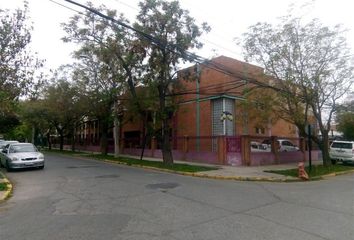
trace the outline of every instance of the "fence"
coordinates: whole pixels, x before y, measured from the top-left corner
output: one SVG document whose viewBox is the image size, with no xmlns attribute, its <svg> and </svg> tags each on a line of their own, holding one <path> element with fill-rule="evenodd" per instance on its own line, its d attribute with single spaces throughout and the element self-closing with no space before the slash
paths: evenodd
<svg viewBox="0 0 354 240">
<path fill-rule="evenodd" d="M 285 151 L 280 148 L 279 143 L 283 138 L 274 136 L 270 137 L 265 137 L 244 135 L 242 136 L 204 136 L 198 137 L 192 136 L 174 137 L 170 139 L 173 158 L 176 160 L 224 165 L 239 166 L 254 166 L 286 163 L 303 161 L 307 161 L 309 157 L 307 150 L 307 145 L 305 140 L 301 138 L 286 138 L 286 140 L 291 142 L 296 148 L 291 151 Z M 145 147 L 142 139 L 135 138 L 120 139 L 120 152 L 123 154 L 140 156 L 144 150 L 144 157 L 162 158 L 162 152 L 160 146 L 155 138 L 148 138 L 145 142 Z M 88 144 L 84 141 L 76 144 L 75 149 L 82 151 L 99 152 L 100 148 L 99 144 Z M 114 143 L 113 139 L 109 139 L 108 144 L 108 153 L 114 153 Z M 318 160 L 320 150 L 315 150 L 311 152 L 312 161 Z M 65 145 L 64 149 L 71 149 L 70 145 Z M 53 146 L 58 145 L 54 142 Z M 317 149 L 319 147 L 313 146 Z"/>
</svg>

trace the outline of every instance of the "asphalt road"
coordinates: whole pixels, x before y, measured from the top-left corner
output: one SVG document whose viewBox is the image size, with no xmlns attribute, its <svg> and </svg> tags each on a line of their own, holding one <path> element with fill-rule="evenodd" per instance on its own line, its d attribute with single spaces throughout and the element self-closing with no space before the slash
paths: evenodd
<svg viewBox="0 0 354 240">
<path fill-rule="evenodd" d="M 109 240 L 117 239 L 152 240 L 159 239 L 168 240 L 191 239 L 212 240 L 225 239 L 256 240 L 260 239 L 271 240 L 318 240 L 322 239 L 345 240 L 354 239 L 354 174 L 332 178 L 328 180 L 303 183 L 272 183 L 227 181 L 203 179 L 176 175 L 88 160 L 73 159 L 68 157 L 48 155 L 45 169 L 13 172 L 6 175 L 14 184 L 14 196 L 0 206 L 0 240 L 54 240 L 81 239 L 85 240 L 98 239 Z"/>
</svg>

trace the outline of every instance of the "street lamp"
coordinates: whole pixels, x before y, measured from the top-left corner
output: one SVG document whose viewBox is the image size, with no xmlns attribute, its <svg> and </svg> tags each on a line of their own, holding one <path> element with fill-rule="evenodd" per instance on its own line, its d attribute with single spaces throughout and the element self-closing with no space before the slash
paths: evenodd
<svg viewBox="0 0 354 240">
<path fill-rule="evenodd" d="M 226 120 L 233 121 L 233 117 L 232 113 L 231 113 L 227 111 L 223 111 L 221 115 L 220 120 L 221 121 L 225 123 L 225 134 L 223 135 L 227 135 L 227 124 Z"/>
</svg>

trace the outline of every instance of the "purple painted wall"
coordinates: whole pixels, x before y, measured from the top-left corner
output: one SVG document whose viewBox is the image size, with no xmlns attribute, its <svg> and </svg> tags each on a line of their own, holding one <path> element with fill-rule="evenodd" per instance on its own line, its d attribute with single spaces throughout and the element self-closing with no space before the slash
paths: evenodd
<svg viewBox="0 0 354 240">
<path fill-rule="evenodd" d="M 190 151 L 186 153 L 182 151 L 177 150 L 173 150 L 172 152 L 174 160 L 180 160 L 188 162 L 196 162 L 210 164 L 221 164 L 218 159 L 218 155 L 217 152 L 205 151 L 206 152 Z M 275 157 L 274 153 L 268 152 L 251 152 L 250 156 L 251 158 L 251 166 L 255 166 L 276 164 Z M 278 159 L 279 164 L 288 163 L 295 163 L 299 162 L 303 160 L 303 154 L 300 150 L 295 152 L 278 152 Z M 227 152 L 226 157 L 225 164 L 232 166 L 242 166 L 242 156 L 241 152 Z M 144 149 L 144 157 L 162 158 L 162 151 L 158 149 L 153 151 L 150 149 Z M 140 156 L 142 149 L 138 148 L 124 148 L 123 154 L 135 156 Z M 80 151 L 99 152 L 100 150 L 100 146 L 76 146 L 76 150 Z M 312 161 L 318 161 L 320 151 L 315 149 L 312 153 Z M 64 145 L 64 150 L 71 150 L 71 145 Z M 109 146 L 109 152 L 112 153 L 114 152 L 114 148 Z M 308 161 L 308 152 L 305 152 L 306 161 Z M 60 146 L 53 145 L 54 148 Z"/>
</svg>

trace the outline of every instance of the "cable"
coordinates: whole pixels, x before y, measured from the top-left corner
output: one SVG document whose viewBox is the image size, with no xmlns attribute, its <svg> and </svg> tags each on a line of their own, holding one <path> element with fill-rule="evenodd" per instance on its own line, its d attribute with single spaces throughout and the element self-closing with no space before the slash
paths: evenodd
<svg viewBox="0 0 354 240">
<path fill-rule="evenodd" d="M 206 38 L 202 37 L 200 38 L 204 40 L 202 41 L 208 42 L 210 44 L 215 46 L 219 48 L 227 51 L 235 55 L 239 55 L 240 54 L 236 52 L 225 47 L 221 45 L 211 41 Z M 137 8 L 123 1 L 119 0 L 114 0 L 114 1 L 127 7 L 134 10 L 134 11 L 138 12 L 141 11 Z M 221 38 L 225 38 L 222 36 L 217 34 L 213 34 L 217 37 L 221 39 Z M 196 20 L 197 23 L 201 24 L 202 23 Z"/>
<path fill-rule="evenodd" d="M 49 1 L 54 3 L 58 5 L 68 9 L 72 11 L 76 12 L 82 15 L 86 15 L 85 14 L 79 11 L 64 5 L 53 0 L 49 0 Z"/>
<path fill-rule="evenodd" d="M 94 9 L 81 4 L 71 0 L 63 0 L 65 1 L 85 9 L 88 11 L 93 13 L 103 18 L 126 28 L 138 34 L 149 41 L 158 48 L 166 50 L 179 55 L 186 60 L 200 64 L 217 71 L 233 77 L 241 78 L 251 83 L 279 91 L 285 92 L 285 90 L 270 85 L 259 81 L 255 78 L 242 76 L 238 71 L 227 69 L 227 67 L 219 63 L 216 63 L 183 49 L 178 46 L 169 44 L 165 41 L 163 41 L 144 32 L 134 28 L 123 22 L 115 19 L 104 14 Z M 289 91 L 285 93 L 290 94 Z M 180 51 L 178 53 L 176 49 Z"/>
</svg>

